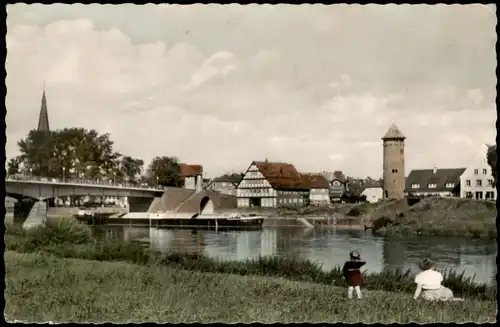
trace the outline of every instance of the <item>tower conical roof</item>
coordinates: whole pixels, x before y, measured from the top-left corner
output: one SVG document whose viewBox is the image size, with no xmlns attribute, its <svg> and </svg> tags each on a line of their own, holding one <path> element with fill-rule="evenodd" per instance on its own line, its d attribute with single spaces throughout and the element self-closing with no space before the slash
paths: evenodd
<svg viewBox="0 0 500 327">
<path fill-rule="evenodd" d="M 382 139 L 384 140 L 387 139 L 404 139 L 406 138 L 401 132 L 395 124 L 392 124 L 388 131 L 387 132 Z"/>
<path fill-rule="evenodd" d="M 45 90 L 45 86 L 44 88 L 41 102 L 41 106 L 39 116 L 38 126 L 37 130 L 40 131 L 46 132 L 50 131 L 48 115 L 47 104 Z"/>
</svg>

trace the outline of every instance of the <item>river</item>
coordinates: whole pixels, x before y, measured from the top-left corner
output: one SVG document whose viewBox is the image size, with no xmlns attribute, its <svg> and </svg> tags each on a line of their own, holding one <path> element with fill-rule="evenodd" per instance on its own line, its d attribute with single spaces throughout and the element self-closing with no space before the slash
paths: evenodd
<svg viewBox="0 0 500 327">
<path fill-rule="evenodd" d="M 374 236 L 370 231 L 323 228 L 306 229 L 300 228 L 266 228 L 256 231 L 236 231 L 184 230 L 113 226 L 114 227 L 95 227 L 96 235 L 127 240 L 135 240 L 147 242 L 151 248 L 163 251 L 175 251 L 187 253 L 198 253 L 224 260 L 244 260 L 260 256 L 301 257 L 316 261 L 322 264 L 323 269 L 330 269 L 338 265 L 342 265 L 348 257 L 348 253 L 354 250 L 359 251 L 367 263 L 365 267 L 368 272 L 378 273 L 385 269 L 409 269 L 418 272 L 418 263 L 423 257 L 428 257 L 435 261 L 438 268 L 465 271 L 465 275 L 471 277 L 475 275 L 475 282 L 495 283 L 497 245 L 495 241 L 477 240 L 468 240 L 461 238 L 437 237 L 388 237 Z"/>
</svg>

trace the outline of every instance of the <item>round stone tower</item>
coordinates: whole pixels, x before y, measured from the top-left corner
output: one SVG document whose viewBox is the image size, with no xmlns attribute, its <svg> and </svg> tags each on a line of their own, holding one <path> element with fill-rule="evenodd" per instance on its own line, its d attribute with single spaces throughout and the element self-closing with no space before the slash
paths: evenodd
<svg viewBox="0 0 500 327">
<path fill-rule="evenodd" d="M 394 123 L 392 125 L 382 139 L 383 141 L 383 193 L 384 199 L 403 199 L 404 197 L 405 180 L 404 149 L 404 144 L 405 136 L 400 131 Z"/>
</svg>

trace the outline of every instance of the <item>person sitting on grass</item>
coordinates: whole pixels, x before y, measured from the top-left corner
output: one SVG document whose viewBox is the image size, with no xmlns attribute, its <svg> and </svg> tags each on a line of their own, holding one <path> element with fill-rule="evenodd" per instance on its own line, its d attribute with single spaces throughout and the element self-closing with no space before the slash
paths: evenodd
<svg viewBox="0 0 500 327">
<path fill-rule="evenodd" d="M 416 300 L 420 297 L 425 300 L 434 301 L 447 301 L 451 300 L 458 301 L 464 300 L 460 298 L 454 298 L 453 293 L 449 288 L 442 286 L 443 277 L 441 273 L 435 270 L 434 265 L 432 261 L 426 258 L 422 262 L 419 266 L 422 270 L 415 278 L 415 282 L 417 285 L 413 298 Z"/>
<path fill-rule="evenodd" d="M 350 255 L 350 260 L 345 263 L 342 270 L 343 276 L 346 280 L 348 284 L 348 299 L 352 299 L 354 289 L 356 292 L 357 298 L 361 300 L 362 296 L 360 286 L 363 280 L 362 274 L 360 270 L 361 267 L 367 263 L 361 259 L 359 253 L 355 251 L 351 251 L 349 255 Z"/>
</svg>

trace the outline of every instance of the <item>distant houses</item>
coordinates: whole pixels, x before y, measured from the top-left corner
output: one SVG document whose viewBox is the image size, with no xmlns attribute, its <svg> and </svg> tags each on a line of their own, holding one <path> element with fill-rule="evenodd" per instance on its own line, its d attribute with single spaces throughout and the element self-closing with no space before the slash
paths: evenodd
<svg viewBox="0 0 500 327">
<path fill-rule="evenodd" d="M 341 201 L 342 198 L 346 191 L 347 181 L 346 177 L 344 175 L 341 171 L 336 171 L 333 173 L 333 177 L 330 181 L 330 197 L 332 202 L 336 202 Z"/>
<path fill-rule="evenodd" d="M 433 196 L 452 197 L 471 198 L 479 200 L 496 200 L 497 192 L 493 182 L 492 171 L 486 159 L 487 146 L 484 144 L 472 163 L 466 168 L 428 169 L 412 170 L 406 179 L 405 196 Z"/>
<path fill-rule="evenodd" d="M 327 179 L 323 175 L 319 174 L 303 174 L 303 177 L 307 179 L 307 182 L 309 186 L 309 201 L 310 205 L 321 206 L 330 204 L 330 185 Z"/>
<path fill-rule="evenodd" d="M 224 194 L 236 196 L 236 188 L 242 179 L 243 178 L 242 174 L 236 174 L 226 174 L 219 177 L 215 178 L 209 182 L 206 188 L 212 190 L 218 191 Z"/>
<path fill-rule="evenodd" d="M 461 168 L 439 169 L 435 168 L 433 169 L 428 169 L 412 170 L 406 179 L 405 194 L 407 196 L 440 196 L 444 197 L 459 196 L 460 192 L 460 177 L 466 169 L 465 168 Z"/>
<path fill-rule="evenodd" d="M 383 198 L 383 190 L 382 186 L 378 185 L 371 185 L 373 186 L 368 186 L 363 189 L 361 193 L 361 197 L 363 197 L 367 202 L 374 203 L 381 201 Z"/>
<path fill-rule="evenodd" d="M 460 197 L 465 198 L 472 198 L 480 200 L 496 200 L 497 196 L 497 192 L 492 175 L 492 170 L 490 166 L 487 162 L 486 154 L 488 149 L 488 145 L 483 145 L 476 157 L 460 176 L 460 183 L 461 187 L 460 192 Z"/>
</svg>

